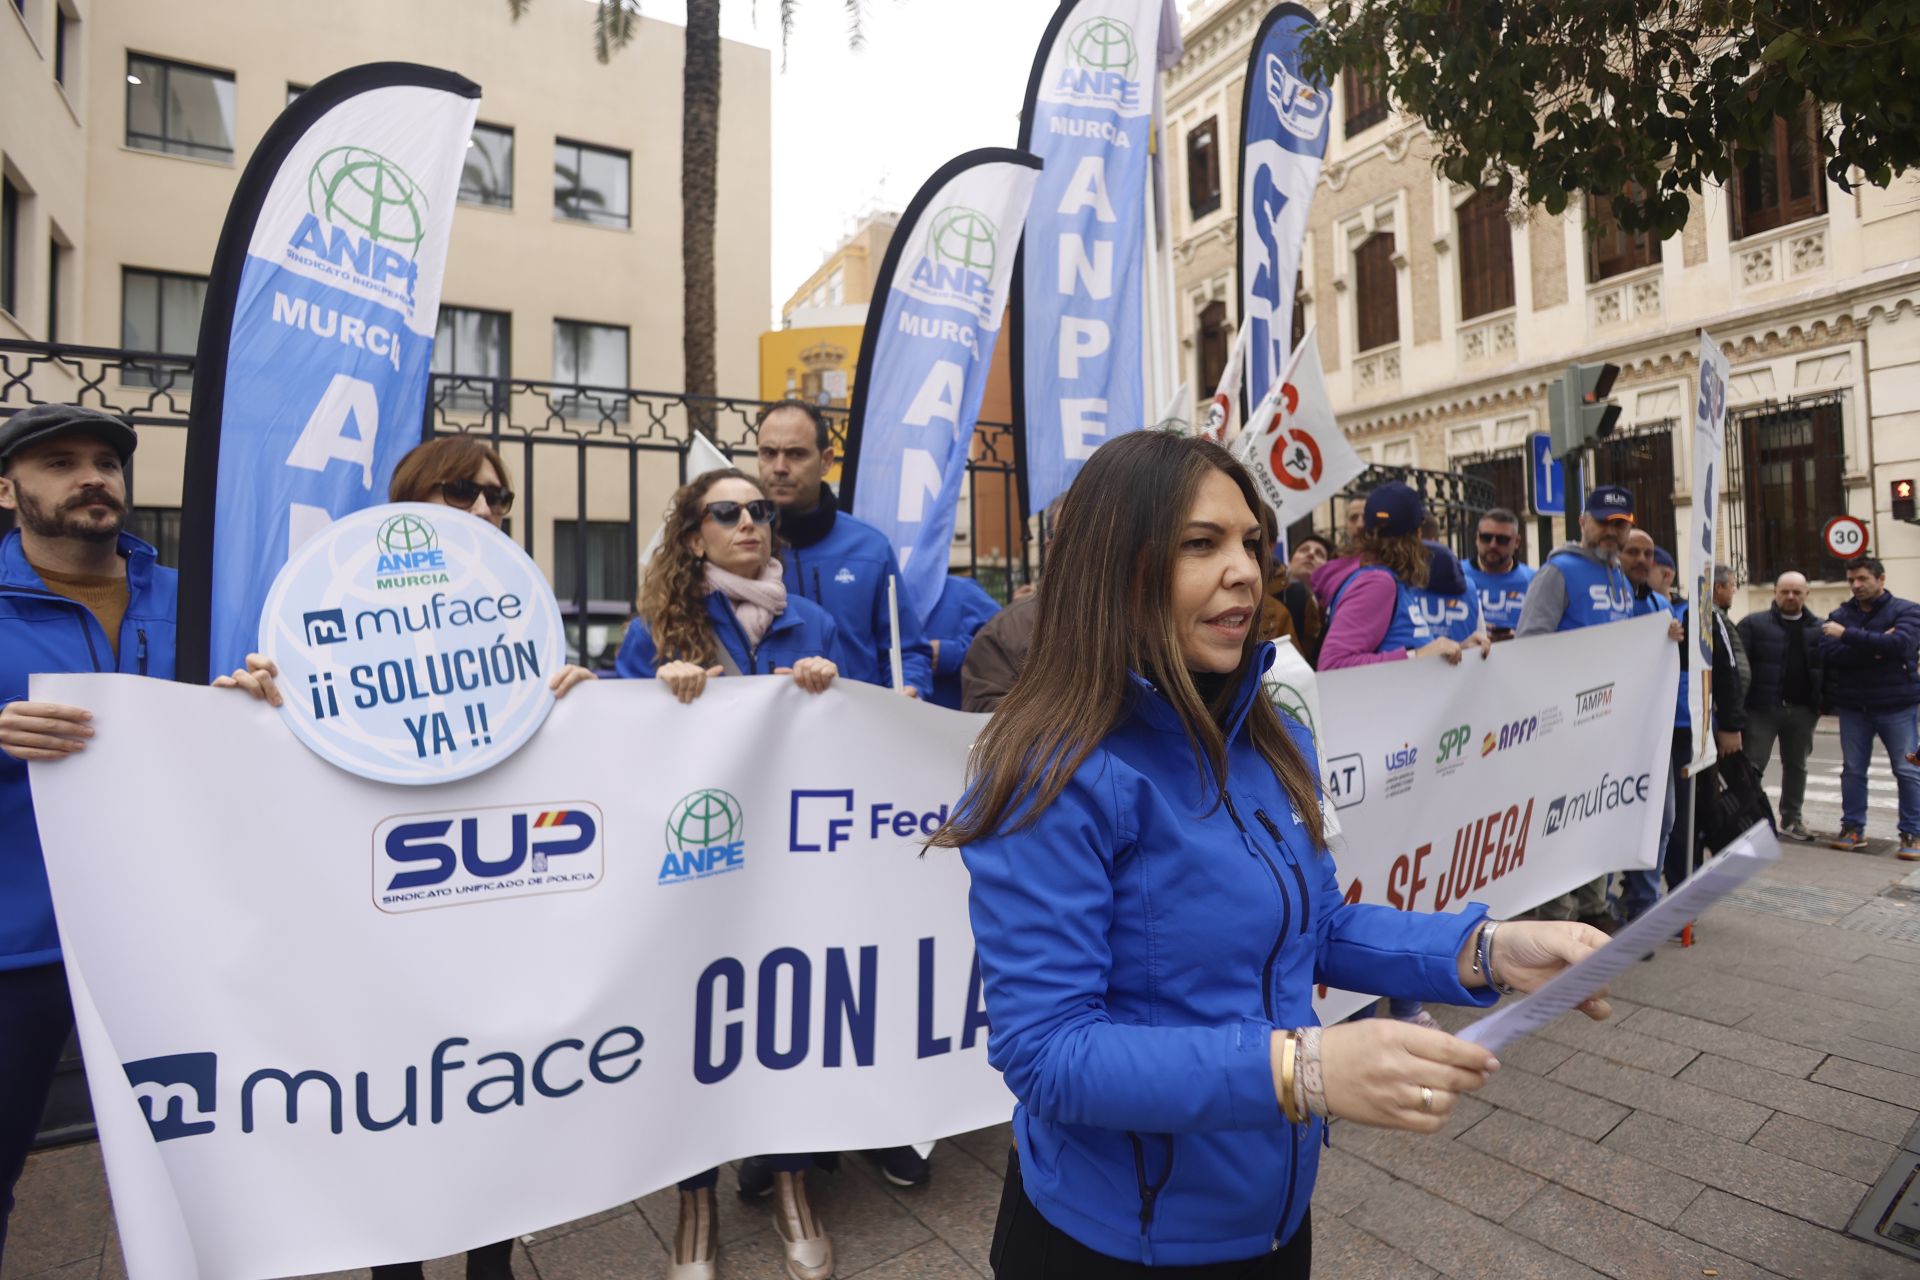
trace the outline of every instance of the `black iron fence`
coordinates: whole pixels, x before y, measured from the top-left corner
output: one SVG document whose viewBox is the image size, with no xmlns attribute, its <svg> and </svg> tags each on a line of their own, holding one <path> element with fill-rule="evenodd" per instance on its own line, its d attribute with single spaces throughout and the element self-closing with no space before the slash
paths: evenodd
<svg viewBox="0 0 1920 1280">
<path fill-rule="evenodd" d="M 1821 535 L 1825 521 L 1847 512 L 1845 482 L 1844 393 L 1836 391 L 1747 407 L 1730 415 L 1727 421 L 1725 507 L 1721 556 L 1742 582 L 1770 583 L 1785 571 L 1801 572 L 1812 582 L 1844 581 L 1846 564 L 1828 553 Z"/>
</svg>

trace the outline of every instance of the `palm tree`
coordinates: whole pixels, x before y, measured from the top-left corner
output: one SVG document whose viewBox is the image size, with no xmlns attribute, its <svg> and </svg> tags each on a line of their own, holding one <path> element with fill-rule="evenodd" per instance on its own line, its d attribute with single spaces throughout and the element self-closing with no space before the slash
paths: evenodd
<svg viewBox="0 0 1920 1280">
<path fill-rule="evenodd" d="M 687 15 L 683 77 L 682 167 L 683 350 L 685 391 L 691 396 L 716 395 L 717 307 L 715 273 L 715 240 L 721 87 L 720 24 L 721 0 L 686 0 Z M 604 64 L 633 38 L 641 12 L 641 0 L 596 0 L 594 43 L 597 59 Z M 864 0 L 840 0 L 848 19 L 849 45 L 857 50 L 863 43 Z M 800 0 L 778 0 L 783 59 Z M 525 12 L 531 0 L 506 0 L 515 20 Z M 694 424 L 706 429 L 709 415 L 695 413 Z"/>
</svg>

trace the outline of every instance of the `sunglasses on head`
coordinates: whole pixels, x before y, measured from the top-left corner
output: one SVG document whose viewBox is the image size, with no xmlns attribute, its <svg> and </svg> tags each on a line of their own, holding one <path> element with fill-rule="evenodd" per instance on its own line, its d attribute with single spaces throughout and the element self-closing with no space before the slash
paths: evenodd
<svg viewBox="0 0 1920 1280">
<path fill-rule="evenodd" d="M 479 497 L 484 496 L 491 510 L 504 514 L 511 510 L 515 495 L 511 490 L 499 485 L 483 485 L 470 480 L 450 480 L 435 486 L 451 504 L 463 509 L 470 509 Z"/>
<path fill-rule="evenodd" d="M 777 505 L 770 499 L 757 499 L 743 504 L 737 501 L 718 501 L 707 503 L 704 508 L 705 516 L 712 519 L 722 528 L 733 528 L 739 523 L 743 510 L 754 525 L 771 525 L 777 511 Z"/>
<path fill-rule="evenodd" d="M 1480 543 L 1489 543 L 1497 545 L 1508 545 L 1515 541 L 1515 535 L 1484 532 L 1479 532 L 1477 536 Z"/>
</svg>

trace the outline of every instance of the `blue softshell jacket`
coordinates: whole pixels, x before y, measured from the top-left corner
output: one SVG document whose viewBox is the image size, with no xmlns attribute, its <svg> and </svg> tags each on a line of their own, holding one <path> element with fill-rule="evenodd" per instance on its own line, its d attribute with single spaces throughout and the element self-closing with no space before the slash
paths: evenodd
<svg viewBox="0 0 1920 1280">
<path fill-rule="evenodd" d="M 934 665 L 932 703 L 959 711 L 961 704 L 961 672 L 973 637 L 1000 609 L 999 603 L 973 579 L 950 574 L 946 581 L 939 599 L 926 621 L 924 631 L 927 637 L 940 643 Z"/>
<path fill-rule="evenodd" d="M 716 640 L 727 650 L 743 675 L 771 674 L 806 657 L 825 657 L 835 662 L 844 676 L 846 668 L 840 632 L 832 616 L 811 601 L 789 596 L 787 608 L 775 620 L 757 648 L 750 647 L 729 599 L 716 591 L 705 598 Z M 615 661 L 617 674 L 624 678 L 653 678 L 663 661 L 657 652 L 652 631 L 642 619 L 631 621 Z"/>
<path fill-rule="evenodd" d="M 1197 767 L 1177 712 L 1146 680 L 1135 677 L 1128 710 L 1032 827 L 978 841 L 961 851 L 971 876 L 970 909 L 990 1024 L 989 1057 L 1018 1100 L 1013 1121 L 1026 1193 L 1047 1220 L 1097 1252 L 1152 1265 L 1193 1265 L 1257 1257 L 1290 1239 L 1309 1208 L 1323 1124 L 1289 1125 L 1277 1101 L 1270 1063 L 1271 1032 L 1313 1024 L 1313 983 L 1478 1007 L 1494 1002 L 1494 992 L 1462 988 L 1455 958 L 1486 909 L 1441 916 L 1345 902 L 1331 856 L 1313 847 L 1282 786 L 1248 739 L 1243 725 L 1273 648 L 1267 645 L 1245 678 L 1228 724 L 1228 782 L 1224 793 Z M 1293 739 L 1317 771 L 1310 732 L 1289 720 Z"/>
<path fill-rule="evenodd" d="M 780 551 L 789 594 L 824 606 L 839 626 L 847 654 L 840 673 L 848 678 L 885 687 L 891 685 L 889 650 L 891 641 L 887 586 L 887 576 L 899 574 L 893 548 L 879 530 L 840 511 L 826 537 L 804 549 L 788 545 Z M 922 699 L 932 699 L 931 653 L 921 626 L 902 589 L 900 603 L 903 673 L 906 683 L 918 689 Z"/>
<path fill-rule="evenodd" d="M 83 605 L 49 591 L 27 561 L 17 530 L 0 539 L 0 703 L 27 699 L 29 677 L 34 673 L 112 671 L 171 679 L 175 673 L 177 573 L 157 564 L 155 548 L 127 534 L 119 536 L 119 552 L 126 560 L 130 602 L 120 630 L 117 664 L 113 646 L 94 615 Z M 25 762 L 0 752 L 0 971 L 60 962 L 61 955 Z"/>
<path fill-rule="evenodd" d="M 1471 564 L 1464 566 L 1465 573 L 1478 596 L 1483 619 L 1488 627 L 1510 630 L 1517 627 L 1526 591 L 1535 573 L 1530 565 L 1517 562 L 1507 573 L 1497 575 L 1486 572 Z"/>
<path fill-rule="evenodd" d="M 1340 605 L 1348 589 L 1365 573 L 1385 574 L 1394 581 L 1397 595 L 1393 616 L 1375 652 L 1386 653 L 1418 649 L 1434 639 L 1435 629 L 1430 626 L 1415 594 L 1385 566 L 1365 564 L 1357 567 L 1341 584 L 1328 606 L 1327 615 L 1329 627 L 1334 612 Z"/>
</svg>

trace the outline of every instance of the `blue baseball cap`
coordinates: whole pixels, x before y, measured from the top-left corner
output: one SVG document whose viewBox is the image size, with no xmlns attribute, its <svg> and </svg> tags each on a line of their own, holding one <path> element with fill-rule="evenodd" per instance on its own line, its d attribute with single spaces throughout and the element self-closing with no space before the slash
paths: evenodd
<svg viewBox="0 0 1920 1280">
<path fill-rule="evenodd" d="M 1624 518 L 1632 522 L 1635 512 L 1633 496 L 1629 490 L 1621 486 L 1603 485 L 1592 490 L 1586 500 L 1585 513 L 1601 521 Z"/>
<path fill-rule="evenodd" d="M 1417 533 L 1425 520 L 1426 512 L 1420 495 L 1407 484 L 1391 482 L 1378 486 L 1366 496 L 1362 527 L 1379 536 L 1402 536 Z"/>
<path fill-rule="evenodd" d="M 1665 549 L 1656 546 L 1653 553 L 1653 560 L 1656 565 L 1670 569 L 1677 569 L 1676 561 L 1671 553 Z"/>
</svg>

